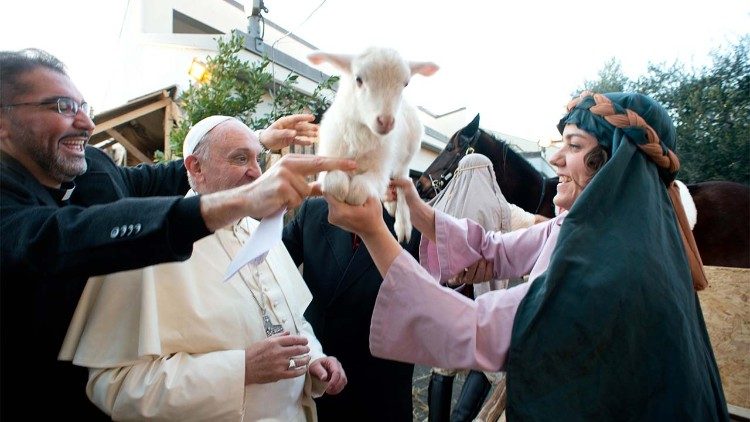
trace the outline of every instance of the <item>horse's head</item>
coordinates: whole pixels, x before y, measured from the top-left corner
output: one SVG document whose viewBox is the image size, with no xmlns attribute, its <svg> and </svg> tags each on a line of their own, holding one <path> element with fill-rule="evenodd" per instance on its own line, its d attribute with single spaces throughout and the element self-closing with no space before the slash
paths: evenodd
<svg viewBox="0 0 750 422">
<path fill-rule="evenodd" d="M 481 133 L 479 126 L 480 115 L 478 113 L 475 118 L 466 126 L 455 133 L 451 138 L 444 149 L 423 173 L 417 182 L 417 189 L 422 199 L 427 200 L 432 199 L 450 180 L 461 158 L 468 153 L 472 152 Z"/>
<path fill-rule="evenodd" d="M 449 183 L 460 160 L 468 153 L 476 152 L 485 155 L 492 161 L 498 184 L 507 200 L 529 212 L 540 214 L 550 217 L 554 215 L 554 207 L 552 200 L 556 192 L 556 178 L 547 179 L 506 142 L 479 128 L 479 114 L 468 125 L 454 134 L 444 149 L 424 172 L 417 182 L 417 188 L 421 198 L 425 200 L 431 199 Z"/>
</svg>

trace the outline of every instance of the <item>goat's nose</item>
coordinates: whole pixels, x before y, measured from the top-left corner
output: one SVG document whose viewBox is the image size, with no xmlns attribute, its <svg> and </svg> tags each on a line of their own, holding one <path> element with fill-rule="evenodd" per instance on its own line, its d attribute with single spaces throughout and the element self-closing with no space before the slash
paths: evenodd
<svg viewBox="0 0 750 422">
<path fill-rule="evenodd" d="M 394 125 L 394 117 L 391 115 L 381 115 L 376 118 L 378 128 L 378 132 L 382 134 L 387 134 L 393 129 Z"/>
</svg>

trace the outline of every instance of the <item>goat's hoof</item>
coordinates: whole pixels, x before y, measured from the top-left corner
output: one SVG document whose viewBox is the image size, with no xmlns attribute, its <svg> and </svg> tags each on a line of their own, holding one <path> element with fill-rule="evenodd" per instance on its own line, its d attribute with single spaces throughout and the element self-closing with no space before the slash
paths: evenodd
<svg viewBox="0 0 750 422">
<path fill-rule="evenodd" d="M 349 187 L 349 191 L 346 200 L 347 203 L 353 205 L 363 205 L 369 196 L 374 196 L 371 188 L 366 178 L 361 175 L 357 175 L 352 178 Z"/>
<path fill-rule="evenodd" d="M 368 192 L 362 190 L 355 187 L 351 187 L 346 198 L 346 203 L 353 205 L 360 205 L 364 204 L 368 197 Z"/>
<path fill-rule="evenodd" d="M 345 202 L 350 189 L 349 178 L 347 174 L 338 170 L 328 172 L 323 180 L 322 187 L 322 191 L 332 196 L 337 200 L 341 202 Z"/>
</svg>

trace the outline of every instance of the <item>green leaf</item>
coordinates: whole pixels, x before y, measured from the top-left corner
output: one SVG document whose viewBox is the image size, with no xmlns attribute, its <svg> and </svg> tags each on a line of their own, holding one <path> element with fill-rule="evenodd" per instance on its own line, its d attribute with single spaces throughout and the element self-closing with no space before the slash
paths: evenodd
<svg viewBox="0 0 750 422">
<path fill-rule="evenodd" d="M 238 53 L 243 50 L 244 37 L 236 33 L 230 36 L 217 39 L 217 55 L 206 57 L 205 62 L 211 78 L 203 84 L 193 83 L 183 92 L 178 100 L 184 118 L 170 133 L 170 148 L 174 156 L 182 156 L 182 144 L 191 126 L 204 118 L 213 115 L 225 115 L 237 117 L 252 129 L 266 128 L 280 117 L 291 114 L 305 112 L 316 112 L 329 106 L 331 101 L 321 94 L 326 91 L 330 91 L 338 77 L 332 77 L 317 86 L 311 96 L 305 95 L 296 87 L 300 75 L 293 73 L 289 74 L 281 84 L 277 84 L 268 69 L 270 61 L 265 57 L 252 63 L 242 59 Z M 271 110 L 263 113 L 258 113 L 259 105 L 263 102 L 266 95 L 271 95 Z M 159 151 L 159 156 L 163 161 L 164 154 Z"/>
</svg>

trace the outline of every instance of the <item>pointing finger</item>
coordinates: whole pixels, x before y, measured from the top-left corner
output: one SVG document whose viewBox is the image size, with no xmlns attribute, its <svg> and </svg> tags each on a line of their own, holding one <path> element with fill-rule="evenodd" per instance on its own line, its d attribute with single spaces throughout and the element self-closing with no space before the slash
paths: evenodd
<svg viewBox="0 0 750 422">
<path fill-rule="evenodd" d="M 356 162 L 350 159 L 294 154 L 288 154 L 277 164 L 283 165 L 295 173 L 303 175 L 313 175 L 323 171 L 339 170 L 346 171 L 351 171 L 357 168 Z"/>
</svg>

